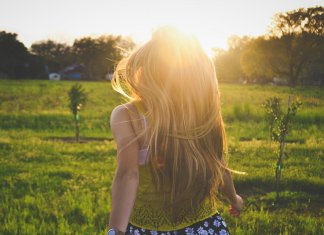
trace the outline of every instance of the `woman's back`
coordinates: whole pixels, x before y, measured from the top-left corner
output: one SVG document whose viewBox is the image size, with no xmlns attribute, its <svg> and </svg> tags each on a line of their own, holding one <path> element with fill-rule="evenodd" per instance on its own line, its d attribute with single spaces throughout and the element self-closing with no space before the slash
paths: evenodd
<svg viewBox="0 0 324 235">
<path fill-rule="evenodd" d="M 141 227 L 148 230 L 160 230 L 165 231 L 176 230 L 184 228 L 199 221 L 206 219 L 216 213 L 217 213 L 217 208 L 211 204 L 208 198 L 207 198 L 195 208 L 190 206 L 191 201 L 189 200 L 185 203 L 188 204 L 178 213 L 179 217 L 174 223 L 173 216 L 170 210 L 163 207 L 165 198 L 170 197 L 170 191 L 166 191 L 164 195 L 157 191 L 154 184 L 148 163 L 149 159 L 148 152 L 147 140 L 146 136 L 140 136 L 138 140 L 140 146 L 139 157 L 139 184 L 136 199 L 130 219 L 130 221 L 133 225 Z M 147 128 L 147 121 L 139 104 L 129 103 L 126 106 L 128 110 L 135 133 L 140 133 Z M 191 197 L 188 194 L 188 200 Z"/>
<path fill-rule="evenodd" d="M 129 94 L 134 103 L 140 103 L 145 111 L 148 125 L 146 130 L 142 134 L 147 136 L 149 148 L 149 164 L 153 181 L 157 191 L 164 194 L 164 209 L 172 211 L 174 223 L 178 221 L 176 216 L 188 206 L 187 200 L 192 208 L 198 205 L 208 196 L 212 204 L 216 204 L 217 191 L 222 182 L 222 176 L 226 166 L 223 155 L 226 150 L 226 137 L 220 109 L 220 95 L 218 89 L 218 84 L 212 60 L 206 55 L 196 39 L 171 28 L 165 28 L 155 33 L 151 41 L 134 52 L 127 60 L 126 66 L 121 62 L 122 67 L 117 67 L 113 80 L 113 86 L 119 91 L 123 89 L 122 83 L 128 88 Z M 164 193 L 169 190 L 168 196 Z"/>
<path fill-rule="evenodd" d="M 131 54 L 131 56 L 117 66 L 112 82 L 114 89 L 129 98 L 130 103 L 116 108 L 113 112 L 111 118 L 112 131 L 117 143 L 117 153 L 118 165 L 113 187 L 113 201 L 127 202 L 120 213 L 115 202 L 112 208 L 112 224 L 121 227 L 125 227 L 125 220 L 120 216 L 125 215 L 129 223 L 129 232 L 134 225 L 143 230 L 174 231 L 185 230 L 195 224 L 200 228 L 201 221 L 208 225 L 212 219 L 217 226 L 219 222 L 216 206 L 218 191 L 224 186 L 224 182 L 230 186 L 225 193 L 232 196 L 231 201 L 235 201 L 236 194 L 229 174 L 224 156 L 227 150 L 226 137 L 220 106 L 220 97 L 215 70 L 212 60 L 206 55 L 196 39 L 186 35 L 172 28 L 162 28 L 155 33 L 150 41 Z M 125 195 L 126 187 L 130 193 Z M 210 234 L 217 230 L 210 229 Z"/>
</svg>

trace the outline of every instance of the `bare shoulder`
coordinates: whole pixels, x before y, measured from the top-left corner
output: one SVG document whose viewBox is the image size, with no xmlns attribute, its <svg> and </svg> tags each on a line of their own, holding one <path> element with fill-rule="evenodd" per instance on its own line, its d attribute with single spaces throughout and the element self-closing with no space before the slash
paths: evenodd
<svg viewBox="0 0 324 235">
<path fill-rule="evenodd" d="M 110 124 L 113 125 L 121 121 L 129 121 L 130 119 L 129 111 L 134 111 L 134 108 L 132 104 L 130 103 L 125 103 L 127 104 L 122 104 L 115 107 L 112 112 L 111 115 L 110 120 Z"/>
<path fill-rule="evenodd" d="M 111 115 L 111 119 L 112 119 L 119 118 L 117 117 L 123 116 L 127 114 L 127 112 L 126 108 L 124 104 L 122 104 L 117 106 L 112 110 Z"/>
<path fill-rule="evenodd" d="M 112 112 L 111 115 L 110 120 L 110 124 L 113 134 L 115 137 L 121 135 L 132 135 L 134 131 L 132 125 L 132 113 L 134 112 L 134 108 L 132 104 L 130 103 L 125 103 L 127 104 L 122 104 L 115 107 Z"/>
<path fill-rule="evenodd" d="M 121 105 L 116 106 L 111 113 L 110 120 L 110 124 L 113 129 L 116 125 L 118 125 L 117 126 L 121 124 L 130 120 L 130 118 L 127 110 L 127 106 L 125 104 L 121 104 Z"/>
</svg>

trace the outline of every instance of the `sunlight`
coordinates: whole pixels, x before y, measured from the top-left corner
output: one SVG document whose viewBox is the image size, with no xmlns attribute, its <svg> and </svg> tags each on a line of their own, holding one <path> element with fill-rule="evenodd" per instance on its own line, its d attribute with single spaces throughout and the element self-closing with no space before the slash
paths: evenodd
<svg viewBox="0 0 324 235">
<path fill-rule="evenodd" d="M 173 26 L 181 30 L 185 33 L 192 36 L 196 37 L 199 41 L 206 54 L 211 58 L 215 55 L 212 49 L 217 47 L 218 48 L 226 49 L 227 47 L 227 41 L 226 37 L 222 38 L 221 37 L 218 41 L 212 40 L 214 39 L 209 36 L 205 36 L 209 34 L 207 33 L 209 32 L 201 33 L 199 31 L 189 27 L 182 27 L 176 24 L 167 24 L 167 25 Z M 136 44 L 140 45 L 148 41 L 151 37 L 151 33 L 152 33 L 159 27 L 164 25 L 159 25 L 152 28 L 151 32 L 144 32 L 133 34 L 131 36 L 133 40 L 134 40 Z"/>
<path fill-rule="evenodd" d="M 197 38 L 199 41 L 206 54 L 211 58 L 214 56 L 213 48 L 227 49 L 228 45 L 227 46 L 228 35 L 225 29 L 219 30 L 213 30 L 207 27 L 201 27 L 203 28 L 195 27 L 192 25 L 189 26 L 188 23 L 174 22 L 172 23 L 168 22 L 166 23 L 156 23 L 155 26 L 152 26 L 150 31 L 143 29 L 137 32 L 130 35 L 136 44 L 140 45 L 146 42 L 151 39 L 151 34 L 158 28 L 166 25 L 173 26 L 179 29 L 188 35 L 191 35 Z"/>
<path fill-rule="evenodd" d="M 180 24 L 175 24 L 176 28 L 177 27 L 184 32 L 189 35 L 196 37 L 199 41 L 206 54 L 211 58 L 213 55 L 213 53 L 212 48 L 216 46 L 217 43 L 214 42 L 216 41 L 210 40 L 210 34 L 207 28 L 200 28 L 200 29 L 187 24 L 182 24 L 178 23 Z"/>
<path fill-rule="evenodd" d="M 169 2 L 169 4 L 173 6 L 171 10 L 161 3 L 157 3 L 157 5 L 148 5 L 143 8 L 147 9 L 151 9 L 146 13 L 153 16 L 148 23 L 146 17 L 140 15 L 135 18 L 141 23 L 134 25 L 133 35 L 136 40 L 142 42 L 149 40 L 152 32 L 156 30 L 158 27 L 168 25 L 178 28 L 187 34 L 195 36 L 199 41 L 208 56 L 213 56 L 212 48 L 218 48 L 227 49 L 227 39 L 233 32 L 233 28 L 229 25 L 236 24 L 238 18 L 232 17 L 226 18 L 226 24 L 223 23 L 225 17 L 221 8 L 211 2 L 200 5 L 201 9 L 197 9 L 197 4 L 189 1 L 180 3 L 178 2 Z M 204 14 L 200 14 L 203 8 Z"/>
<path fill-rule="evenodd" d="M 257 36 L 265 33 L 273 15 L 277 12 L 289 10 L 302 6 L 321 5 L 321 0 L 317 0 L 271 1 L 239 1 L 235 0 L 223 1 L 208 0 L 204 1 L 186 0 L 170 1 L 172 0 L 156 1 L 141 0 L 135 1 L 114 1 L 110 0 L 102 1 L 78 1 L 74 0 L 68 1 L 59 0 L 55 1 L 42 1 L 38 0 L 28 1 L 11 0 L 5 2 L 0 10 L 0 20 L 2 29 L 15 32 L 28 48 L 36 41 L 48 39 L 65 42 L 72 44 L 75 39 L 91 35 L 116 34 L 131 36 L 138 42 L 143 42 L 149 40 L 152 29 L 162 25 L 173 25 L 178 26 L 197 36 L 209 56 L 212 48 L 218 48 L 227 49 L 227 38 L 234 34 L 242 36 L 246 35 Z M 60 12 L 60 17 L 49 17 L 48 8 L 53 12 Z M 16 20 L 16 15 L 25 20 Z M 84 12 L 87 12 L 87 19 L 84 18 Z"/>
<path fill-rule="evenodd" d="M 199 40 L 200 44 L 207 55 L 211 58 L 215 55 L 212 49 L 217 47 L 220 48 L 225 49 L 227 46 L 227 41 L 226 36 L 220 37 L 216 40 L 215 41 L 215 37 L 211 36 L 211 35 L 216 33 L 210 32 L 211 31 L 207 28 L 202 28 L 196 27 L 192 24 L 190 25 L 189 26 L 187 22 L 185 23 L 180 22 L 182 21 L 177 21 L 179 22 L 175 22 L 166 24 L 158 24 L 157 26 L 153 27 L 152 32 L 153 32 L 159 27 L 166 25 L 172 26 L 177 28 L 185 33 L 185 34 L 196 37 Z M 151 35 L 147 34 L 142 34 L 134 37 L 135 41 L 141 42 L 149 40 L 149 39 Z M 145 38 L 145 40 L 142 39 Z"/>
</svg>

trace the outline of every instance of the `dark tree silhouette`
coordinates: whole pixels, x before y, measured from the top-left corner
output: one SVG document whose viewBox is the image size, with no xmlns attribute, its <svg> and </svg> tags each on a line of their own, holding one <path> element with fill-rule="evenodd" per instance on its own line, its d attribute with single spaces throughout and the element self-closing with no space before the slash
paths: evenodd
<svg viewBox="0 0 324 235">
<path fill-rule="evenodd" d="M 0 31 L 0 74 L 2 77 L 15 78 L 22 78 L 26 76 L 26 72 L 29 66 L 29 54 L 27 48 L 17 38 L 17 34 L 13 33 L 9 33 L 4 31 Z"/>
<path fill-rule="evenodd" d="M 51 40 L 45 40 L 47 41 L 43 41 L 37 42 L 32 44 L 30 49 L 33 54 L 42 57 L 48 67 L 49 72 L 57 72 L 69 65 L 73 64 L 74 60 L 73 56 L 71 52 L 71 47 L 66 44 L 62 43 L 55 42 Z"/>
<path fill-rule="evenodd" d="M 85 66 L 90 80 L 96 80 L 103 79 L 107 73 L 112 73 L 114 69 L 115 65 L 128 51 L 134 47 L 134 43 L 130 40 L 125 39 L 120 36 L 115 36 L 109 35 L 107 36 L 102 36 L 98 38 L 85 37 L 80 39 L 75 40 L 72 48 L 73 52 L 79 63 L 81 63 Z"/>
</svg>

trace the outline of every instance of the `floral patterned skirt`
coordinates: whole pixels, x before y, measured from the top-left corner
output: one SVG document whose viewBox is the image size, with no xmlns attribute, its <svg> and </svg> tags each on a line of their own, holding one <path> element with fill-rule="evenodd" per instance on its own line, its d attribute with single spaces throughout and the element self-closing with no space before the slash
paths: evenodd
<svg viewBox="0 0 324 235">
<path fill-rule="evenodd" d="M 164 231 L 146 230 L 142 228 L 138 227 L 135 226 L 129 223 L 126 232 L 127 235 L 227 235 L 231 234 L 229 232 L 226 224 L 218 212 L 216 214 L 202 221 L 196 223 L 184 228 L 178 230 L 170 231 Z"/>
</svg>

